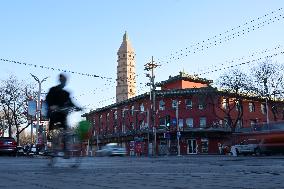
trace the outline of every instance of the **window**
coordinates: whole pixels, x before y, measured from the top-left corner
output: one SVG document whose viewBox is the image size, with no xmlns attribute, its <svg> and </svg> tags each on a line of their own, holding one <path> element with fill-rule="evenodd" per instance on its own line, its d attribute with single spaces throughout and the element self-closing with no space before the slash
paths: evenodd
<svg viewBox="0 0 284 189">
<path fill-rule="evenodd" d="M 102 132 L 103 125 L 102 122 L 102 115 L 100 115 L 99 118 L 99 124 L 98 122 L 99 126 L 99 131 Z"/>
<path fill-rule="evenodd" d="M 238 128 L 242 128 L 243 126 L 242 120 L 238 120 L 237 123 L 236 127 Z"/>
<path fill-rule="evenodd" d="M 114 119 L 117 120 L 117 111 L 115 111 L 114 114 Z"/>
<path fill-rule="evenodd" d="M 139 129 L 141 129 L 145 128 L 145 125 L 144 120 L 140 120 L 139 123 Z"/>
<path fill-rule="evenodd" d="M 242 109 L 241 104 L 242 103 L 238 100 L 235 101 L 236 107 L 236 111 L 241 111 Z"/>
<path fill-rule="evenodd" d="M 177 100 L 172 100 L 172 108 L 175 109 L 176 109 L 178 105 L 176 104 L 178 103 Z"/>
<path fill-rule="evenodd" d="M 193 128 L 193 118 L 186 118 L 186 126 L 190 128 Z"/>
<path fill-rule="evenodd" d="M 126 124 L 122 124 L 122 132 L 125 133 L 126 132 L 125 125 Z"/>
<path fill-rule="evenodd" d="M 141 113 L 144 112 L 144 106 L 142 102 L 140 105 L 140 109 Z"/>
<path fill-rule="evenodd" d="M 266 105 L 267 104 L 263 103 L 261 105 L 261 110 L 262 114 L 266 114 L 267 110 L 266 112 Z"/>
<path fill-rule="evenodd" d="M 108 113 L 107 112 L 106 121 L 106 130 L 109 130 L 109 118 L 110 114 Z"/>
<path fill-rule="evenodd" d="M 166 117 L 163 117 L 159 119 L 159 126 L 163 127 L 166 126 Z"/>
<path fill-rule="evenodd" d="M 230 127 L 229 119 L 228 118 L 224 118 L 224 119 L 223 123 L 225 128 Z"/>
<path fill-rule="evenodd" d="M 178 125 L 180 129 L 183 128 L 183 119 L 181 117 L 178 122 Z"/>
<path fill-rule="evenodd" d="M 192 104 L 192 100 L 190 99 L 186 99 L 185 101 L 186 109 L 192 109 L 193 105 Z"/>
<path fill-rule="evenodd" d="M 201 128 L 205 128 L 206 126 L 206 117 L 200 117 L 200 126 Z"/>
<path fill-rule="evenodd" d="M 159 110 L 165 110 L 165 102 L 162 100 L 160 100 L 159 103 Z"/>
<path fill-rule="evenodd" d="M 134 130 L 134 123 L 132 122 L 130 122 L 130 129 L 133 130 Z"/>
<path fill-rule="evenodd" d="M 227 99 L 223 99 L 222 102 L 222 108 L 226 110 L 227 108 L 228 110 L 229 105 L 228 101 L 230 100 Z"/>
<path fill-rule="evenodd" d="M 132 106 L 131 109 L 131 114 L 133 117 L 134 114 L 135 106 Z"/>
<path fill-rule="evenodd" d="M 249 112 L 255 112 L 255 106 L 253 102 L 249 102 Z"/>
<path fill-rule="evenodd" d="M 198 99 L 198 109 L 201 110 L 205 109 L 206 105 L 205 100 L 206 102 L 205 97 L 206 96 L 200 96 Z"/>
<path fill-rule="evenodd" d="M 208 139 L 202 138 L 201 141 L 201 153 L 208 153 L 208 148 L 209 144 L 207 143 L 209 143 Z"/>
<path fill-rule="evenodd" d="M 253 127 L 257 124 L 257 120 L 250 120 L 250 124 L 252 128 Z"/>
<path fill-rule="evenodd" d="M 125 116 L 125 111 L 127 110 L 123 109 L 122 108 L 122 113 L 121 111 L 122 115 L 123 119 Z"/>
<path fill-rule="evenodd" d="M 94 117 L 93 120 L 93 126 L 96 126 L 96 121 Z"/>
</svg>

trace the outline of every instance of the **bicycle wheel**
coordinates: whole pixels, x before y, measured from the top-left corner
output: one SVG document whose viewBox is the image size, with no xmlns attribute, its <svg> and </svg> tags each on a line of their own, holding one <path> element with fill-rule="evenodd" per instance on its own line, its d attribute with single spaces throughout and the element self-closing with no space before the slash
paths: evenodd
<svg viewBox="0 0 284 189">
<path fill-rule="evenodd" d="M 49 151 L 49 161 L 48 165 L 52 167 L 54 167 L 58 161 L 58 158 L 61 156 L 63 156 L 62 145 L 63 130 L 61 129 L 54 129 L 56 130 L 52 130 L 49 134 L 49 136 L 51 140 L 51 145 Z"/>
<path fill-rule="evenodd" d="M 66 142 L 67 146 L 66 153 L 68 154 L 66 154 L 69 160 L 71 166 L 74 167 L 78 167 L 80 165 L 81 161 L 82 151 L 82 147 L 81 142 L 77 134 L 76 134 L 72 132 L 67 132 L 66 135 Z"/>
<path fill-rule="evenodd" d="M 77 135 L 71 132 L 65 132 L 64 130 L 54 131 L 52 141 L 52 145 L 50 157 L 49 166 L 54 167 L 79 167 L 79 166 L 81 162 L 81 146 L 80 141 L 77 136 Z M 64 141 L 65 143 L 65 150 L 64 147 Z"/>
</svg>

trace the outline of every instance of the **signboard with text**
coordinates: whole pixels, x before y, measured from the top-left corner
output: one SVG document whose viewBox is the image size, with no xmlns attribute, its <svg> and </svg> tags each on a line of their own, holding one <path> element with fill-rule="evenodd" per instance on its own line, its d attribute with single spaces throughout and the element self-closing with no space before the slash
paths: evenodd
<svg viewBox="0 0 284 189">
<path fill-rule="evenodd" d="M 47 101 L 41 101 L 41 121 L 48 121 L 48 106 L 46 102 Z"/>
<path fill-rule="evenodd" d="M 35 100 L 29 100 L 28 103 L 28 120 L 35 120 L 36 118 L 37 103 Z"/>
</svg>

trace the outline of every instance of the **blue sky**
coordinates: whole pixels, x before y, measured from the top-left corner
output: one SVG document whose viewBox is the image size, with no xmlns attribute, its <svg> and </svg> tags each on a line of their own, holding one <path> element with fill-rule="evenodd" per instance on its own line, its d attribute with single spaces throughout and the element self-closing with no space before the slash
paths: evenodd
<svg viewBox="0 0 284 189">
<path fill-rule="evenodd" d="M 266 55 L 276 53 L 273 49 L 277 47 L 278 52 L 284 50 L 284 10 L 277 10 L 284 7 L 284 1 L 280 0 L 213 0 L 202 0 L 198 1 L 182 0 L 142 0 L 138 1 L 128 0 L 51 0 L 47 1 L 27 0 L 2 0 L 0 4 L 0 58 L 61 69 L 113 78 L 111 81 L 104 79 L 89 77 L 76 74 L 69 74 L 70 78 L 68 88 L 76 98 L 76 102 L 82 106 L 88 105 L 87 108 L 93 109 L 107 105 L 115 101 L 115 84 L 117 60 L 117 51 L 121 44 L 124 32 L 127 31 L 136 53 L 137 83 L 144 83 L 137 86 L 139 94 L 149 91 L 145 84 L 148 80 L 143 69 L 143 65 L 150 61 L 152 55 L 157 62 L 163 60 L 160 68 L 156 70 L 156 81 L 166 80 L 171 75 L 177 75 L 179 71 L 184 70 L 190 74 L 202 72 L 232 65 L 232 60 L 236 63 L 252 60 L 251 56 L 254 52 L 256 57 L 262 57 Z M 17 75 L 19 79 L 35 82 L 29 73 L 36 74 L 39 78 L 50 77 L 43 84 L 44 91 L 56 84 L 57 75 L 61 72 L 48 69 L 43 69 L 0 61 L 0 79 L 6 79 L 11 74 Z M 223 72 L 214 72 L 200 76 L 215 80 Z M 226 41 L 228 35 L 232 37 L 234 32 L 244 30 L 249 32 Z M 166 63 L 171 58 L 187 50 L 191 50 L 191 53 L 183 54 L 179 59 Z M 207 40 L 214 43 L 203 50 L 200 44 Z M 284 63 L 284 56 L 274 56 L 273 61 Z M 264 20 L 268 20 L 259 29 L 257 24 Z M 248 70 L 246 66 L 238 66 L 239 69 Z M 268 23 L 270 17 L 275 22 Z M 214 45 L 215 40 L 222 43 Z M 199 43 L 195 48 L 190 46 Z M 262 53 L 266 49 L 271 51 Z M 274 16 L 280 17 L 278 21 Z"/>
</svg>

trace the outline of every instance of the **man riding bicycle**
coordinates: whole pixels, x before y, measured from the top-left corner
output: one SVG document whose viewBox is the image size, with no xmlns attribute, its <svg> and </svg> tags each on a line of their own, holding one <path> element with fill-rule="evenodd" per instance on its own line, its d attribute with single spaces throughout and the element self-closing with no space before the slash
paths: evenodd
<svg viewBox="0 0 284 189">
<path fill-rule="evenodd" d="M 49 125 L 49 132 L 51 133 L 53 130 L 58 129 L 62 129 L 65 133 L 67 129 L 67 117 L 69 112 L 68 109 L 75 108 L 76 110 L 80 110 L 82 109 L 76 106 L 75 106 L 70 97 L 70 93 L 63 88 L 66 86 L 67 78 L 62 72 L 59 76 L 59 85 L 55 86 L 51 88 L 50 89 L 46 97 L 46 101 L 48 105 L 48 116 L 50 120 Z M 64 138 L 63 140 L 63 147 L 64 153 L 66 150 L 66 142 Z"/>
</svg>

